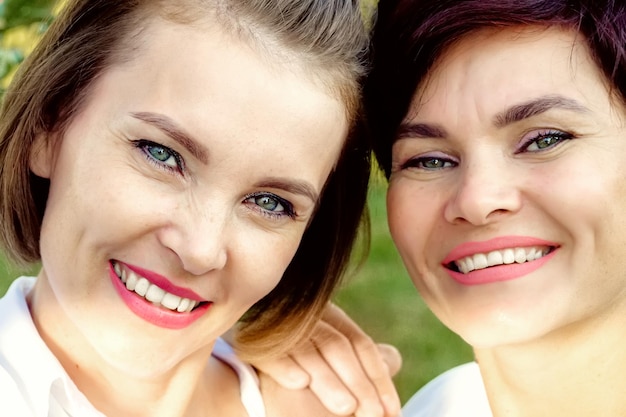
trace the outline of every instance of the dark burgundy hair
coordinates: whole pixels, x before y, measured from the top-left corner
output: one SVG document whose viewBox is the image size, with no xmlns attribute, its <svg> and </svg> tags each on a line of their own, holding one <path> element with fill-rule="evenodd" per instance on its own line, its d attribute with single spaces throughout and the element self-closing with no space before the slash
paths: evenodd
<svg viewBox="0 0 626 417">
<path fill-rule="evenodd" d="M 380 0 L 372 40 L 372 71 L 365 87 L 365 99 L 367 113 L 374 137 L 374 147 L 378 161 L 388 178 L 391 167 L 391 148 L 395 139 L 397 129 L 407 112 L 416 89 L 427 75 L 433 64 L 451 44 L 477 30 L 490 27 L 505 27 L 529 25 L 569 27 L 579 31 L 584 37 L 598 66 L 605 75 L 616 95 L 623 100 L 626 95 L 626 3 L 622 0 Z"/>
</svg>

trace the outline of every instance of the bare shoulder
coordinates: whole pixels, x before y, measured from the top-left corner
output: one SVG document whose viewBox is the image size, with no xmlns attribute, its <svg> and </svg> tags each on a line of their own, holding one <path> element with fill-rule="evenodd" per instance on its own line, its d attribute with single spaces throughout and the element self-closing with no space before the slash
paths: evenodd
<svg viewBox="0 0 626 417">
<path fill-rule="evenodd" d="M 281 386 L 274 380 L 265 374 L 261 373 L 259 375 L 261 391 L 265 402 L 267 417 L 291 417 L 295 416 L 302 417 L 342 417 L 327 410 L 310 389 L 294 390 L 287 389 Z"/>
</svg>

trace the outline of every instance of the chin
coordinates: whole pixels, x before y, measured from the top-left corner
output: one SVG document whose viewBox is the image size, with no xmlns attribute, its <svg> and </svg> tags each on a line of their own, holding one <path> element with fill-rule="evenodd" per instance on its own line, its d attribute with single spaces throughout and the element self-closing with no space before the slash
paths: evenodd
<svg viewBox="0 0 626 417">
<path fill-rule="evenodd" d="M 484 321 L 478 325 L 468 326 L 470 325 L 453 327 L 451 330 L 458 334 L 463 340 L 475 349 L 491 349 L 504 346 L 511 346 L 525 344 L 537 340 L 546 334 L 545 329 L 530 323 L 495 323 L 492 321 Z"/>
</svg>

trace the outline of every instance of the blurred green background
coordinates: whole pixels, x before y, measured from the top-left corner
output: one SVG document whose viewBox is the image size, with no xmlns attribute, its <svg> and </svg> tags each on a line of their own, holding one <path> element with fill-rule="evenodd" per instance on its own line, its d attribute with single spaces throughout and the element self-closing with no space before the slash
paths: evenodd
<svg viewBox="0 0 626 417">
<path fill-rule="evenodd" d="M 381 176 L 374 176 L 368 201 L 371 216 L 372 240 L 369 258 L 337 293 L 336 302 L 348 312 L 375 340 L 394 344 L 403 353 L 404 365 L 395 380 L 403 403 L 422 385 L 446 369 L 472 359 L 471 350 L 459 338 L 444 327 L 430 312 L 420 298 L 402 266 L 400 259 L 389 236 L 386 220 L 385 197 L 385 181 Z M 51 0 L 0 0 L 0 91 L 5 88 L 14 70 L 29 51 L 39 35 L 45 30 L 52 15 Z M 36 265 L 25 271 L 10 266 L 0 254 L 0 294 L 4 294 L 12 279 L 24 273 L 35 273 Z M 364 9 L 368 14 L 374 8 L 375 0 L 365 0 Z"/>
</svg>

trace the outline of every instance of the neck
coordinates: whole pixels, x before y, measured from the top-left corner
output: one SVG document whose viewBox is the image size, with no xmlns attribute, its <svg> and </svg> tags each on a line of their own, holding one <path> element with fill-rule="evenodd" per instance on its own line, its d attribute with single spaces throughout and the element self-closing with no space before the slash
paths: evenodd
<svg viewBox="0 0 626 417">
<path fill-rule="evenodd" d="M 212 345 L 190 355 L 178 363 L 162 368 L 148 375 L 142 375 L 107 362 L 84 337 L 67 316 L 52 294 L 46 280 L 41 275 L 29 300 L 29 306 L 36 326 L 43 340 L 62 365 L 74 383 L 96 408 L 107 416 L 152 417 L 178 416 L 183 417 L 199 417 L 218 412 L 213 415 L 245 415 L 239 397 L 239 379 L 231 368 L 211 356 Z M 148 350 L 145 356 L 151 356 Z"/>
<path fill-rule="evenodd" d="M 500 346 L 496 348 L 475 350 L 487 391 L 494 417 L 534 417 L 564 415 L 571 417 L 598 415 L 626 415 L 626 401 L 622 398 L 626 389 L 626 330 L 626 308 L 621 307 L 602 316 L 579 322 L 533 342 L 510 346 Z"/>
</svg>

